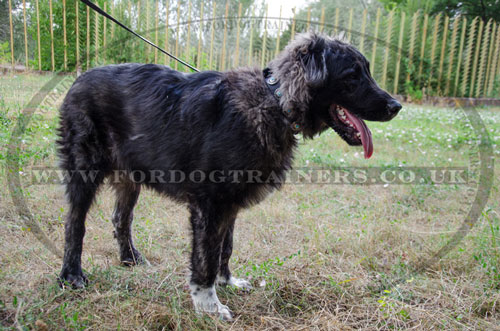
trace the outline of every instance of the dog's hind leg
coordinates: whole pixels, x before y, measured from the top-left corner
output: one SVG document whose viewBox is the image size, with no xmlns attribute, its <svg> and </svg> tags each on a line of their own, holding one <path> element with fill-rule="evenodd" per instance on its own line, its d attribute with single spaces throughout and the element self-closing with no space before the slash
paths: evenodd
<svg viewBox="0 0 500 331">
<path fill-rule="evenodd" d="M 191 223 L 193 235 L 191 262 L 191 276 L 190 285 L 191 295 L 196 312 L 216 313 L 223 319 L 228 320 L 232 320 L 232 314 L 227 306 L 221 304 L 217 296 L 215 288 L 215 283 L 217 275 L 220 269 L 221 257 L 223 242 L 227 232 L 234 223 L 234 219 L 236 212 L 230 208 L 224 208 L 216 203 L 208 202 L 203 202 L 202 204 L 194 203 L 190 204 L 191 218 Z"/>
<path fill-rule="evenodd" d="M 133 245 L 132 232 L 133 211 L 140 193 L 140 185 L 133 182 L 124 178 L 118 183 L 113 183 L 116 195 L 116 201 L 112 219 L 115 230 L 114 231 L 114 235 L 118 242 L 120 255 L 120 260 L 122 264 L 129 266 L 148 262 Z"/>
<path fill-rule="evenodd" d="M 74 288 L 83 288 L 88 281 L 81 268 L 81 259 L 83 244 L 83 240 L 85 233 L 85 219 L 88 211 L 92 203 L 98 187 L 102 182 L 104 177 L 103 173 L 96 170 L 80 171 L 74 172 L 66 184 L 66 191 L 69 202 L 69 211 L 66 217 L 65 226 L 65 245 L 62 272 L 60 273 L 59 280 L 61 285 L 69 284 Z"/>
<path fill-rule="evenodd" d="M 230 224 L 227 230 L 223 243 L 222 251 L 221 256 L 221 264 L 219 272 L 217 276 L 217 285 L 227 285 L 234 286 L 241 289 L 248 290 L 252 289 L 251 284 L 246 280 L 233 277 L 230 271 L 229 266 L 229 261 L 232 253 L 233 245 L 233 239 L 234 227 L 235 219 L 233 219 Z"/>
</svg>

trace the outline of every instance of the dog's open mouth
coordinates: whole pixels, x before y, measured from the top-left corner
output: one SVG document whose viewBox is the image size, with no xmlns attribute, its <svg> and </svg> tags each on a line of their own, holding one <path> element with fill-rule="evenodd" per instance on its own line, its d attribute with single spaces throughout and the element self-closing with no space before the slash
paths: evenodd
<svg viewBox="0 0 500 331">
<path fill-rule="evenodd" d="M 364 157 L 367 159 L 371 157 L 373 152 L 373 144 L 371 132 L 363 120 L 351 113 L 346 109 L 338 105 L 333 104 L 330 107 L 329 111 L 332 122 L 330 126 L 350 145 L 362 145 L 364 149 Z"/>
</svg>

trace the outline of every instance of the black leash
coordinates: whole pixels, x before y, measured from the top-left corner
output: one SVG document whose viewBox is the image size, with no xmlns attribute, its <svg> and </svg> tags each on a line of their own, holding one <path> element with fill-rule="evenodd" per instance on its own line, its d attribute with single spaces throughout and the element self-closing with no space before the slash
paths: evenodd
<svg viewBox="0 0 500 331">
<path fill-rule="evenodd" d="M 155 44 L 132 30 L 128 27 L 123 24 L 107 13 L 89 0 L 80 0 L 89 7 L 103 16 L 109 19 L 123 28 L 157 49 L 170 57 L 175 60 L 188 67 L 194 71 L 199 72 L 201 71 L 184 61 L 164 50 Z"/>
</svg>

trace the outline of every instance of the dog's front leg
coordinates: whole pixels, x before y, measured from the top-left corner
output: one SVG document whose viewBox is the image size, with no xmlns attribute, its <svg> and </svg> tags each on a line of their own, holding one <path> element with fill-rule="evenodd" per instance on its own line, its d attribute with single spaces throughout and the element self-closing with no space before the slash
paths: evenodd
<svg viewBox="0 0 500 331">
<path fill-rule="evenodd" d="M 222 304 L 218 299 L 215 288 L 215 283 L 217 275 L 220 269 L 222 245 L 225 235 L 234 219 L 235 212 L 228 208 L 224 208 L 210 202 L 203 202 L 202 204 L 196 203 L 191 204 L 190 208 L 191 214 L 191 223 L 193 235 L 191 262 L 191 275 L 190 284 L 191 295 L 196 312 L 217 313 L 223 320 L 232 320 L 232 314 L 228 307 Z"/>
</svg>

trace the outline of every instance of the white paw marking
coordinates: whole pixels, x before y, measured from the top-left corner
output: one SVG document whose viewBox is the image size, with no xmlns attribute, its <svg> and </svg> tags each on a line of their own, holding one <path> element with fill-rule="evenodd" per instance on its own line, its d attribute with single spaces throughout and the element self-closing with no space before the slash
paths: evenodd
<svg viewBox="0 0 500 331">
<path fill-rule="evenodd" d="M 218 275 L 216 281 L 217 285 L 225 285 L 237 287 L 237 288 L 245 290 L 249 290 L 253 289 L 252 285 L 247 280 L 238 278 L 231 276 L 229 280 L 225 278 Z"/>
<path fill-rule="evenodd" d="M 194 284 L 190 284 L 190 289 L 191 295 L 195 309 L 196 313 L 203 313 L 218 314 L 220 318 L 224 320 L 231 321 L 232 319 L 232 314 L 228 307 L 220 302 L 217 296 L 216 291 L 214 286 L 208 288 L 204 288 L 198 285 Z"/>
</svg>

